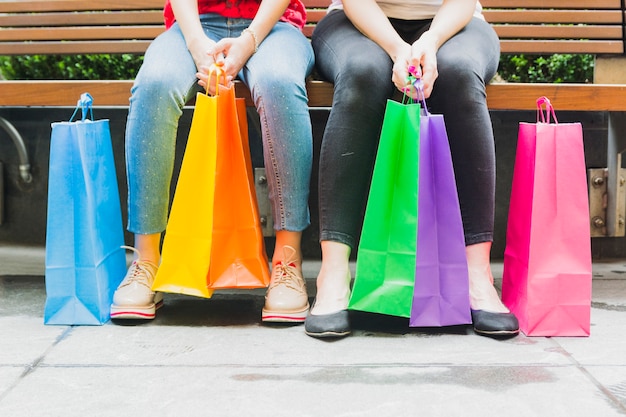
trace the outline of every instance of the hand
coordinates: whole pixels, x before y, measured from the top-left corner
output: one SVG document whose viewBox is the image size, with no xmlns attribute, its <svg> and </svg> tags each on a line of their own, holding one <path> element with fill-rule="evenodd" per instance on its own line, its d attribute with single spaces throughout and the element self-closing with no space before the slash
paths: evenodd
<svg viewBox="0 0 626 417">
<path fill-rule="evenodd" d="M 411 86 L 407 84 L 409 74 L 408 72 L 408 68 L 410 64 L 411 52 L 411 46 L 405 43 L 401 47 L 399 51 L 395 54 L 395 58 L 394 63 L 392 70 L 392 81 L 398 90 L 402 92 L 409 94 L 409 90 L 406 88 Z"/>
<path fill-rule="evenodd" d="M 224 68 L 224 59 L 220 58 L 216 63 L 209 67 L 203 67 L 195 74 L 199 81 L 198 82 L 210 95 L 215 95 L 217 91 L 217 84 L 229 87 L 232 83 L 232 77 L 225 74 Z"/>
<path fill-rule="evenodd" d="M 216 42 L 205 36 L 199 36 L 189 41 L 187 46 L 191 54 L 197 69 L 199 72 L 204 67 L 208 68 L 216 62 L 215 55 L 209 53 L 215 46 Z"/>
<path fill-rule="evenodd" d="M 224 56 L 217 55 L 213 52 L 216 42 L 205 36 L 201 36 L 191 41 L 188 45 L 189 50 L 196 65 L 198 71 L 196 75 L 199 80 L 199 84 L 207 90 L 211 94 L 215 94 L 216 90 L 216 86 L 215 84 L 217 77 L 211 77 L 211 81 L 209 84 L 208 76 L 211 68 L 215 65 L 223 65 Z M 220 84 L 226 85 L 230 82 L 224 75 L 220 80 Z"/>
<path fill-rule="evenodd" d="M 408 64 L 414 66 L 417 70 L 416 77 L 421 79 L 423 87 L 424 98 L 427 98 L 431 95 L 434 84 L 438 76 L 437 61 L 436 52 L 437 54 L 437 48 L 435 40 L 430 37 L 428 32 L 426 32 L 416 41 L 411 46 L 411 57 Z"/>
<path fill-rule="evenodd" d="M 213 48 L 211 52 L 215 55 L 219 55 L 224 56 L 224 65 L 223 67 L 226 74 L 234 79 L 255 51 L 255 38 L 247 33 L 242 33 L 238 38 L 225 38 L 219 41 Z"/>
</svg>

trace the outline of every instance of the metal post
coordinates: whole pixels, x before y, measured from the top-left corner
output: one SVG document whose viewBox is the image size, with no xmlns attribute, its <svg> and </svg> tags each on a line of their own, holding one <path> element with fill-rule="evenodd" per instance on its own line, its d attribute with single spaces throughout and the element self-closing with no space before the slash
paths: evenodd
<svg viewBox="0 0 626 417">
<path fill-rule="evenodd" d="M 626 148 L 626 112 L 609 112 L 608 127 L 607 162 L 607 203 L 606 230 L 607 236 L 614 237 L 625 236 L 626 199 L 625 184 L 626 180 L 622 172 L 622 153 Z"/>
</svg>

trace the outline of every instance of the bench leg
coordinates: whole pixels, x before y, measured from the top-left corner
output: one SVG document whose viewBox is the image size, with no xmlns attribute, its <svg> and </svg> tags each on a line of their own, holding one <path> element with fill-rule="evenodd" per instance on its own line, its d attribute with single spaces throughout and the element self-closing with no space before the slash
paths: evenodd
<svg viewBox="0 0 626 417">
<path fill-rule="evenodd" d="M 269 195 L 267 179 L 265 172 L 265 168 L 258 168 L 254 168 L 255 192 L 256 194 L 259 214 L 262 232 L 264 237 L 274 237 L 275 235 L 273 220 L 269 199 Z"/>
<path fill-rule="evenodd" d="M 606 228 L 607 236 L 614 237 L 625 236 L 626 200 L 626 179 L 622 167 L 622 154 L 626 149 L 626 112 L 609 112 L 608 127 L 607 170 L 607 197 Z"/>
<path fill-rule="evenodd" d="M 626 169 L 622 168 L 622 154 L 626 149 L 626 112 L 610 112 L 608 123 L 607 168 L 589 169 L 589 193 L 591 237 L 621 237 L 626 235 L 625 221 L 626 217 Z"/>
</svg>

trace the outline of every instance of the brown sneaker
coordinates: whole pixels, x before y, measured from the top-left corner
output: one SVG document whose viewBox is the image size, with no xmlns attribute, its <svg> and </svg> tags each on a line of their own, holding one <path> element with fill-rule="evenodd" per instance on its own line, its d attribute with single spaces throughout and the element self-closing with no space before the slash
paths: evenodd
<svg viewBox="0 0 626 417">
<path fill-rule="evenodd" d="M 305 282 L 301 272 L 295 265 L 295 258 L 296 250 L 288 245 L 283 248 L 283 260 L 274 265 L 270 281 L 270 284 L 265 297 L 265 305 L 262 311 L 262 320 L 265 322 L 292 322 L 301 323 L 306 319 L 309 309 L 308 297 Z"/>
<path fill-rule="evenodd" d="M 158 267 L 150 262 L 134 260 L 131 265 L 124 279 L 118 287 L 114 294 L 110 315 L 112 319 L 154 319 L 156 310 L 163 304 L 163 297 L 161 293 L 156 293 L 152 291 L 152 286 Z M 137 249 L 129 248 L 135 251 Z"/>
</svg>

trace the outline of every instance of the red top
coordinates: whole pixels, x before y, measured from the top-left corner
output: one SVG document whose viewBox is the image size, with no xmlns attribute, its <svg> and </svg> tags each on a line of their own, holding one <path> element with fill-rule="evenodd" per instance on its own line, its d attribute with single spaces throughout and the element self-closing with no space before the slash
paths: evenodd
<svg viewBox="0 0 626 417">
<path fill-rule="evenodd" d="M 198 0 L 198 9 L 200 14 L 205 14 L 214 13 L 229 18 L 236 18 L 253 19 L 258 11 L 261 0 Z M 290 23 L 299 28 L 302 29 L 306 21 L 306 11 L 304 6 L 300 0 L 291 0 L 289 5 L 280 20 Z M 164 11 L 164 16 L 165 24 L 167 28 L 171 27 L 175 20 L 170 0 L 166 0 Z"/>
</svg>

